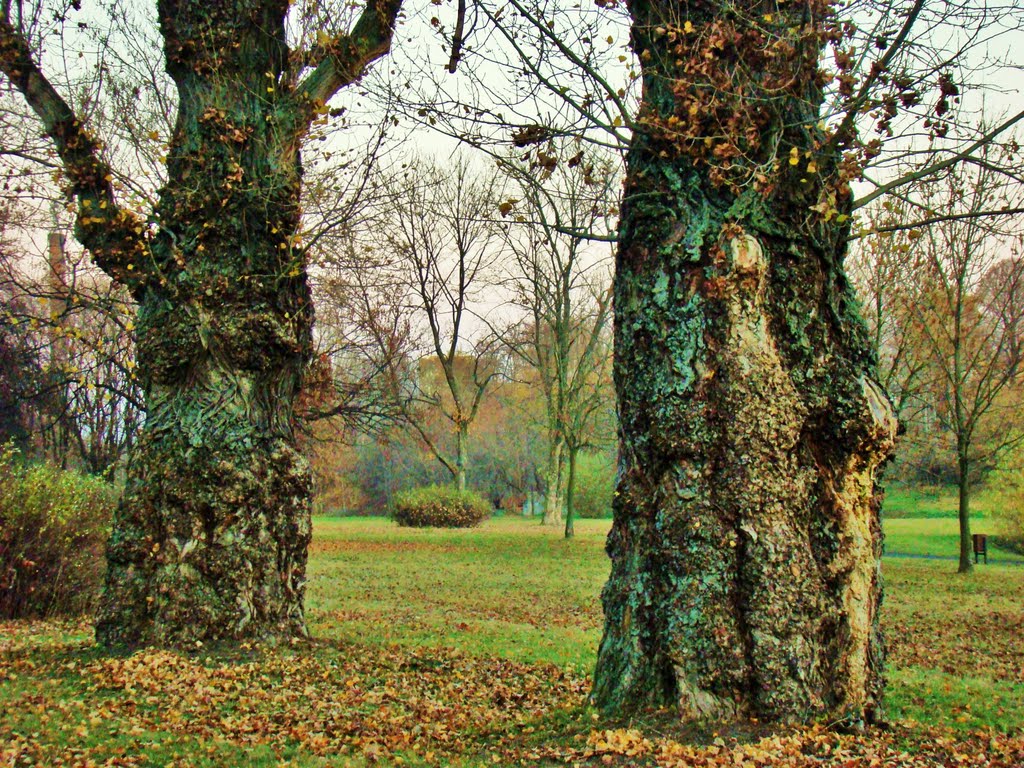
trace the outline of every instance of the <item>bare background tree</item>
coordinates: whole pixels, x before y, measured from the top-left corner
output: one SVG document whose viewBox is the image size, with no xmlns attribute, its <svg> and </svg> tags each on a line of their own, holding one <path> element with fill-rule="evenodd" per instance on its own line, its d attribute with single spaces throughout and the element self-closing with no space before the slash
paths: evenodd
<svg viewBox="0 0 1024 768">
<path fill-rule="evenodd" d="M 499 175 L 476 172 L 468 161 L 457 159 L 448 166 L 420 159 L 411 161 L 383 183 L 390 191 L 363 241 L 378 260 L 372 278 L 358 278 L 365 332 L 379 359 L 386 362 L 392 404 L 461 490 L 466 488 L 471 452 L 472 427 L 488 389 L 501 371 L 495 356 L 495 340 L 477 316 L 494 305 L 486 290 L 494 286 L 494 266 L 503 249 L 497 212 L 501 192 Z M 449 427 L 440 433 L 430 423 L 429 413 L 439 415 Z"/>
<path fill-rule="evenodd" d="M 617 217 L 619 177 L 613 164 L 582 154 L 579 160 L 570 167 L 556 171 L 539 183 L 533 178 L 522 180 L 516 193 L 522 198 L 505 202 L 504 214 L 520 220 L 508 230 L 508 245 L 515 258 L 509 279 L 515 302 L 525 313 L 526 321 L 517 325 L 510 346 L 535 374 L 545 400 L 547 445 L 544 524 L 565 526 L 566 538 L 573 535 L 573 504 L 577 459 L 582 448 L 593 447 L 596 422 L 610 400 L 610 392 L 601 386 L 609 383 L 610 362 L 607 332 L 610 326 L 611 302 L 608 250 L 602 243 L 595 249 L 590 236 L 599 237 Z"/>
<path fill-rule="evenodd" d="M 869 318 L 874 326 L 884 370 L 888 372 L 912 440 L 933 445 L 937 435 L 950 437 L 959 497 L 960 572 L 972 569 L 970 498 L 982 468 L 991 467 L 998 453 L 1020 440 L 1022 425 L 1017 417 L 1019 393 L 1015 393 L 1020 357 L 1021 330 L 1019 322 L 1022 273 L 1019 217 L 989 215 L 993 210 L 1011 210 L 1021 206 L 1019 185 L 998 170 L 999 162 L 984 163 L 991 151 L 982 154 L 980 163 L 948 168 L 940 177 L 917 183 L 912 195 L 918 205 L 892 205 L 881 220 L 883 232 L 863 251 L 877 279 L 862 284 L 875 311 Z M 922 210 L 927 211 L 930 223 L 912 229 Z"/>
</svg>

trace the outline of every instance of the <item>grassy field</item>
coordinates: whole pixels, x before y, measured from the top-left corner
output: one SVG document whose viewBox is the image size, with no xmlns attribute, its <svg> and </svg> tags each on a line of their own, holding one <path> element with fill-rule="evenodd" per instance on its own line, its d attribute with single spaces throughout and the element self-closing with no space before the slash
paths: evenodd
<svg viewBox="0 0 1024 768">
<path fill-rule="evenodd" d="M 861 736 L 837 734 L 820 727 L 706 734 L 683 730 L 666 715 L 629 723 L 606 721 L 585 705 L 601 624 L 599 593 L 609 567 L 602 548 L 608 521 L 581 521 L 571 542 L 531 521 L 501 517 L 469 531 L 408 530 L 382 520 L 318 518 L 311 552 L 308 617 L 314 640 L 284 648 L 200 649 L 189 655 L 152 650 L 125 657 L 106 657 L 91 646 L 88 624 L 12 623 L 0 626 L 0 765 L 289 765 L 302 766 L 425 765 L 898 766 L 964 765 L 1024 767 L 1024 567 L 1009 564 L 981 566 L 970 577 L 956 576 L 954 561 L 886 557 L 884 623 L 890 647 L 887 711 L 893 726 Z M 957 553 L 948 520 L 895 519 L 886 521 L 889 551 L 950 556 Z"/>
<path fill-rule="evenodd" d="M 953 486 L 910 487 L 894 484 L 886 489 L 883 514 L 887 519 L 904 518 L 948 518 L 953 519 L 957 518 L 958 503 L 957 488 Z M 988 517 L 988 499 L 981 496 L 971 500 L 972 516 L 981 518 Z"/>
<path fill-rule="evenodd" d="M 947 518 L 898 518 L 884 521 L 885 552 L 894 556 L 899 554 L 943 558 L 959 558 L 959 528 L 957 519 Z M 990 563 L 995 562 L 1024 564 L 1024 556 L 1007 549 L 1003 549 L 989 540 L 988 549 Z M 972 520 L 972 533 L 994 534 L 994 527 L 983 520 Z M 978 568 L 984 568 L 983 564 Z"/>
</svg>

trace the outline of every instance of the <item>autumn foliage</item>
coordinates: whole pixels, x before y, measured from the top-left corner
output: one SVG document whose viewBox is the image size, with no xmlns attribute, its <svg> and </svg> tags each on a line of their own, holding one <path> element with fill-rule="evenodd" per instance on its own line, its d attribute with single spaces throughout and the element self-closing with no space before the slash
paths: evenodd
<svg viewBox="0 0 1024 768">
<path fill-rule="evenodd" d="M 399 495 L 394 502 L 392 517 L 400 525 L 414 527 L 472 527 L 477 525 L 490 515 L 491 506 L 477 493 L 452 487 L 435 485 L 416 489 Z"/>
<path fill-rule="evenodd" d="M 92 609 L 103 572 L 103 550 L 115 502 L 114 491 L 101 480 L 44 466 L 19 466 L 16 452 L 8 450 L 0 454 L 0 616 L 6 619 L 76 614 Z"/>
</svg>

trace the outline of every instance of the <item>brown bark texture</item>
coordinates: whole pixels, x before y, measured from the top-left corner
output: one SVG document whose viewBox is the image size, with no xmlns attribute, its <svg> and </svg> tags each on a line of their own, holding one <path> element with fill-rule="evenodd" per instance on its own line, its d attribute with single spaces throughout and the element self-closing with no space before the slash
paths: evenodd
<svg viewBox="0 0 1024 768">
<path fill-rule="evenodd" d="M 890 456 L 897 424 L 887 397 L 874 381 L 875 360 L 842 266 L 847 231 L 836 211 L 826 214 L 825 200 L 841 212 L 850 199 L 834 173 L 840 156 L 817 126 L 821 92 L 814 82 L 821 42 L 812 36 L 773 54 L 776 40 L 788 41 L 810 5 L 780 16 L 775 3 L 722 4 L 633 1 L 633 43 L 644 65 L 643 105 L 630 151 L 615 278 L 615 373 L 620 421 L 620 469 L 608 547 L 613 569 L 603 593 L 605 622 L 592 697 L 600 707 L 621 712 L 648 706 L 673 706 L 684 719 L 871 720 L 881 704 L 883 645 L 877 621 L 881 597 L 878 467 Z"/>
<path fill-rule="evenodd" d="M 349 34 L 322 38 L 310 56 L 297 60 L 286 46 L 287 0 L 244 1 L 160 0 L 157 5 L 167 70 L 179 92 L 177 118 L 167 155 L 167 177 L 156 210 L 146 218 L 120 208 L 100 146 L 40 70 L 6 5 L 0 12 L 0 70 L 23 95 L 53 140 L 79 205 L 75 234 L 103 270 L 130 289 L 137 303 L 137 367 L 146 402 L 146 422 L 130 460 L 126 489 L 115 516 L 107 553 L 108 569 L 96 627 L 98 641 L 108 645 L 183 645 L 248 638 L 287 638 L 306 634 L 303 606 L 307 549 L 310 538 L 311 474 L 298 450 L 293 429 L 294 405 L 311 353 L 313 312 L 300 231 L 301 143 L 314 117 L 326 113 L 325 101 L 388 50 L 399 5 L 396 0 L 371 0 Z"/>
</svg>

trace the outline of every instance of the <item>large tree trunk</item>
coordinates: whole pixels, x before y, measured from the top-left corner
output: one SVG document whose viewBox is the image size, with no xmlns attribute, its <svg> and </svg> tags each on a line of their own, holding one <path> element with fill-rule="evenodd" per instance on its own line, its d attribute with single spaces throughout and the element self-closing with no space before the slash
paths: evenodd
<svg viewBox="0 0 1024 768">
<path fill-rule="evenodd" d="M 108 549 L 109 568 L 96 633 L 103 644 L 172 643 L 304 634 L 303 599 L 307 547 L 310 537 L 310 471 L 293 438 L 293 405 L 311 349 L 312 310 L 302 251 L 295 239 L 299 224 L 300 167 L 295 129 L 286 122 L 302 112 L 278 94 L 287 57 L 283 23 L 287 2 L 218 3 L 166 0 L 158 5 L 169 70 L 179 89 L 180 107 L 159 208 L 161 230 L 153 241 L 151 270 L 163 275 L 141 294 L 138 321 L 138 364 L 147 400 L 147 420 L 134 457 Z"/>
<path fill-rule="evenodd" d="M 52 140 L 78 205 L 75 234 L 103 271 L 130 290 L 138 302 L 137 361 L 147 406 L 146 424 L 133 457 L 108 546 L 108 575 L 97 624 L 97 639 L 106 644 L 184 644 L 216 639 L 304 634 L 303 603 L 306 551 L 310 535 L 310 470 L 296 448 L 292 422 L 294 402 L 311 349 L 312 309 L 299 233 L 301 168 L 298 149 L 314 117 L 326 113 L 326 102 L 389 50 L 401 0 L 369 0 L 348 34 L 319 34 L 313 50 L 291 62 L 284 31 L 290 0 L 158 0 L 158 14 L 168 69 L 179 94 L 177 121 L 168 154 L 168 179 L 155 214 L 144 218 L 118 205 L 111 171 L 101 155 L 101 145 L 39 68 L 22 24 L 27 18 L 0 3 L 0 71 L 23 96 Z"/>
<path fill-rule="evenodd" d="M 746 3 L 733 15 L 717 4 L 633 0 L 633 43 L 644 64 L 644 101 L 629 158 L 615 281 L 616 346 L 615 369 L 620 420 L 620 472 L 608 549 L 613 563 L 603 597 L 606 620 L 595 677 L 594 700 L 605 709 L 621 711 L 649 705 L 675 705 L 684 718 L 872 718 L 879 706 L 883 649 L 878 629 L 881 539 L 876 471 L 892 450 L 896 421 L 886 396 L 873 381 L 874 358 L 842 268 L 846 232 L 833 218 L 812 212 L 835 178 L 835 156 L 816 157 L 817 175 L 809 173 L 803 150 L 824 138 L 816 127 L 821 94 L 813 85 L 819 44 L 812 38 L 800 55 L 764 59 L 771 40 L 758 45 L 763 18 L 781 38 L 803 28 L 802 7 L 779 15 L 775 4 Z M 693 31 L 665 33 L 671 19 L 688 19 Z M 844 188 L 836 184 L 832 196 L 843 206 Z M 797 156 L 799 168 L 772 160 Z M 739 135 L 728 134 L 737 114 Z M 722 30 L 721 44 L 708 32 Z"/>
</svg>

